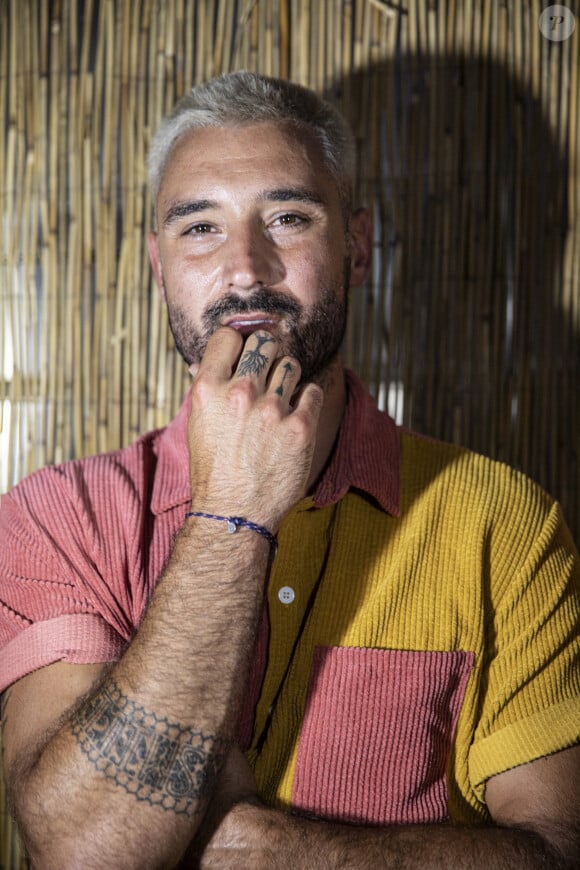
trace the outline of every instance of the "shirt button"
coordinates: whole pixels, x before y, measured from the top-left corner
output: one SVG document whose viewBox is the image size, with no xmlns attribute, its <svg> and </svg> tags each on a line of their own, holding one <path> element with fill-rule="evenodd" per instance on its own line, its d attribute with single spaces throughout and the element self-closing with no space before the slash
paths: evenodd
<svg viewBox="0 0 580 870">
<path fill-rule="evenodd" d="M 295 597 L 295 593 L 292 587 L 288 586 L 283 586 L 278 592 L 278 598 L 281 603 L 286 605 L 290 604 L 294 601 Z"/>
</svg>

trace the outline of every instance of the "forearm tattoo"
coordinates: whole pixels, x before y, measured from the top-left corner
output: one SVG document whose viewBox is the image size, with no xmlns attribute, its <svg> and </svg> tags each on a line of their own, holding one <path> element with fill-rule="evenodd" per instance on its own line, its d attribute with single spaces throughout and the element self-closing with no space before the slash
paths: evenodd
<svg viewBox="0 0 580 870">
<path fill-rule="evenodd" d="M 241 359 L 238 368 L 238 376 L 253 375 L 259 375 L 263 369 L 268 365 L 269 357 L 260 350 L 264 344 L 273 342 L 273 339 L 269 336 L 256 333 L 254 335 L 258 342 L 257 348 L 251 349 L 247 349 Z"/>
<path fill-rule="evenodd" d="M 82 751 L 96 769 L 102 772 L 107 778 L 139 800 L 177 814 L 194 815 L 198 810 L 198 802 L 209 798 L 212 785 L 219 771 L 228 746 L 226 741 L 175 724 L 148 711 L 124 695 L 119 686 L 113 682 L 102 687 L 96 696 L 86 702 L 74 715 L 70 725 Z"/>
</svg>

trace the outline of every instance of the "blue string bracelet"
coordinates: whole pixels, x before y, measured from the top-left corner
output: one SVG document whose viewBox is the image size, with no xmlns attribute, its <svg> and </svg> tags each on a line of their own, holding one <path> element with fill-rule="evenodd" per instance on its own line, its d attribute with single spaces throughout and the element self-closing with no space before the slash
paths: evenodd
<svg viewBox="0 0 580 870">
<path fill-rule="evenodd" d="M 233 534 L 240 528 L 245 528 L 255 532 L 261 535 L 269 542 L 270 548 L 270 559 L 273 560 L 277 554 L 278 542 L 276 536 L 271 533 L 268 529 L 258 524 L 241 517 L 228 517 L 196 511 L 186 513 L 186 518 L 195 517 L 219 521 L 227 523 L 227 529 L 229 533 Z"/>
</svg>

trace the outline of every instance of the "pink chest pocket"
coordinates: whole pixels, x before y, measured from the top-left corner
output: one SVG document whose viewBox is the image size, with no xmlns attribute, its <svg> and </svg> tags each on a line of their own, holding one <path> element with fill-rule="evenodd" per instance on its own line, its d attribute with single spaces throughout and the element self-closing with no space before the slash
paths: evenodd
<svg viewBox="0 0 580 870">
<path fill-rule="evenodd" d="M 447 801 L 446 767 L 458 717 L 474 658 L 471 652 L 430 652 L 334 647 L 317 647 L 314 654 L 294 781 L 292 802 L 296 809 L 330 819 L 371 824 L 443 822 L 448 816 Z"/>
</svg>

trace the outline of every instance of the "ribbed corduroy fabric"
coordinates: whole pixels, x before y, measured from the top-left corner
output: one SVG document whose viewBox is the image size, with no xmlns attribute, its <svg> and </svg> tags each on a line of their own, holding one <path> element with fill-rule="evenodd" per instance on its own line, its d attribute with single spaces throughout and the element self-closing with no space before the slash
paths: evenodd
<svg viewBox="0 0 580 870">
<path fill-rule="evenodd" d="M 336 504 L 316 510 L 313 500 L 305 499 L 291 514 L 280 533 L 280 558 L 274 564 L 269 587 L 269 654 L 249 753 L 263 797 L 272 803 L 335 818 L 380 823 L 449 820 L 469 825 L 489 821 L 484 801 L 485 781 L 493 775 L 580 741 L 580 582 L 578 556 L 557 504 L 523 475 L 477 455 L 403 432 L 401 436 L 401 498 L 399 518 L 379 509 L 368 495 L 351 491 Z M 291 605 L 281 602 L 278 592 L 289 585 L 295 596 Z"/>
<path fill-rule="evenodd" d="M 342 647 L 317 647 L 314 654 L 293 790 L 293 804 L 304 810 L 326 818 L 379 824 L 387 820 L 399 823 L 420 823 L 446 821 L 447 817 L 446 769 L 456 722 L 473 662 L 473 654 L 458 652 L 424 652 Z"/>
<path fill-rule="evenodd" d="M 403 432 L 376 410 L 360 382 L 350 375 L 348 404 L 335 453 L 316 492 L 293 508 L 279 532 L 279 550 L 269 578 L 267 613 L 243 724 L 260 791 L 272 803 L 332 817 L 377 822 L 449 819 L 469 823 L 487 820 L 483 793 L 488 776 L 568 746 L 580 739 L 579 610 L 579 560 L 557 504 L 521 474 L 469 452 Z M 165 431 L 146 435 L 129 449 L 40 471 L 2 499 L 0 521 L 0 689 L 31 670 L 62 659 L 73 663 L 115 659 L 136 631 L 190 501 L 185 432 L 188 402 Z"/>
<path fill-rule="evenodd" d="M 186 428 L 191 404 L 189 395 L 172 423 L 164 430 L 148 433 L 124 450 L 42 469 L 29 477 L 0 501 L 0 689 L 34 669 L 58 660 L 77 663 L 115 660 L 134 633 L 164 565 L 191 498 Z M 370 493 L 386 510 L 397 511 L 399 490 L 399 438 L 394 422 L 379 412 L 360 381 L 348 372 L 348 401 L 334 456 L 315 494 L 318 505 L 340 499 L 352 485 Z"/>
</svg>

